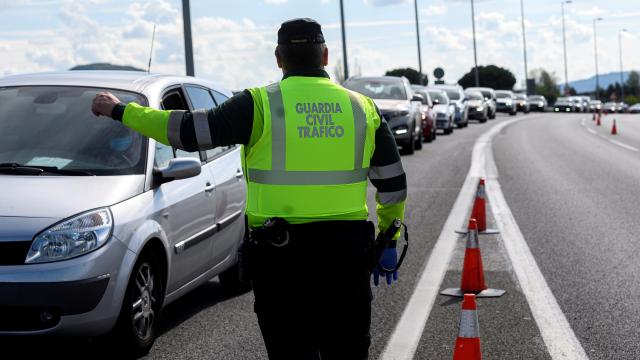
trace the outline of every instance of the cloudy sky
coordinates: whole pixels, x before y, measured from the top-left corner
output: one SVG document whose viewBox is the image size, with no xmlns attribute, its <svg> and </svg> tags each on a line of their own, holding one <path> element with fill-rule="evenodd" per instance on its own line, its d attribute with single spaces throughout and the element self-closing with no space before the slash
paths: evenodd
<svg viewBox="0 0 640 360">
<path fill-rule="evenodd" d="M 74 65 L 95 62 L 109 62 L 146 68 L 153 25 L 157 26 L 152 72 L 184 74 L 181 0 L 0 0 L 0 76 L 27 72 L 64 70 Z M 232 90 L 261 85 L 279 79 L 279 74 L 273 56 L 277 30 L 282 21 L 297 17 L 313 17 L 321 23 L 330 49 L 330 74 L 341 57 L 339 0 L 191 0 L 196 75 L 219 81 Z M 381 75 L 387 70 L 399 67 L 417 67 L 417 55 L 413 0 L 345 0 L 345 15 L 347 26 L 348 59 L 352 67 L 357 67 L 363 75 Z M 628 28 L 628 32 L 622 34 L 624 68 L 640 69 L 640 0 L 574 0 L 573 4 L 565 5 L 570 81 L 594 75 L 593 20 L 597 16 L 605 19 L 597 24 L 600 73 L 619 71 L 618 30 Z M 418 0 L 422 45 L 423 69 L 431 75 L 436 66 L 444 67 L 447 81 L 456 81 L 473 66 L 470 0 Z M 479 65 L 496 64 L 514 71 L 520 85 L 524 78 L 519 0 L 476 0 L 476 23 Z M 563 73 L 560 0 L 524 0 L 528 49 L 529 69 L 543 67 L 553 72 L 562 80 Z"/>
</svg>

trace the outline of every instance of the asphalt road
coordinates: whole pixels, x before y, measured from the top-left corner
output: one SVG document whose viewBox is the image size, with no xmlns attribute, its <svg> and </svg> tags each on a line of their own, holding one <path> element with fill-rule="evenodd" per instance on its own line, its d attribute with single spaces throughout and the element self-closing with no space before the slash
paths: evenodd
<svg viewBox="0 0 640 360">
<path fill-rule="evenodd" d="M 619 134 L 614 138 L 609 134 L 612 116 L 604 118 L 603 126 L 597 129 L 587 114 L 529 114 L 526 119 L 505 128 L 494 140 L 493 151 L 504 195 L 523 234 L 544 276 L 567 319 L 591 359 L 640 359 L 638 320 L 640 316 L 640 254 L 638 212 L 640 169 L 640 116 L 617 116 Z M 500 115 L 497 120 L 483 124 L 471 123 L 468 128 L 456 130 L 451 136 L 439 135 L 436 141 L 413 155 L 402 157 L 409 184 L 406 222 L 411 230 L 411 248 L 400 274 L 400 282 L 392 287 L 384 285 L 374 289 L 371 359 L 377 359 L 381 354 L 413 291 L 469 171 L 473 146 L 480 135 L 508 117 Z M 253 293 L 234 295 L 225 293 L 216 278 L 167 307 L 161 325 L 161 334 L 146 359 L 267 359 L 253 310 Z M 488 286 L 508 290 L 501 299 L 483 299 L 478 302 L 484 359 L 550 359 L 546 347 L 503 245 L 508 239 L 493 236 L 480 238 Z M 415 359 L 451 359 L 461 304 L 457 300 L 438 296 L 418 345 Z M 98 343 L 72 339 L 37 339 L 38 346 L 33 348 L 33 339 L 3 339 L 3 355 L 13 348 L 19 355 L 28 345 L 33 354 L 86 358 L 88 354 L 108 357 L 109 350 Z M 464 249 L 464 239 L 459 239 L 441 288 L 458 286 Z M 370 208 L 375 209 L 371 190 Z"/>
</svg>

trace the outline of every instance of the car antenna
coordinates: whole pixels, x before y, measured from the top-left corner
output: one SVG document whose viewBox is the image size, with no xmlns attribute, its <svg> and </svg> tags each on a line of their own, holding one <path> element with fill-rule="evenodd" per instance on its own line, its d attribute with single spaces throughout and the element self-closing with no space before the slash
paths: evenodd
<svg viewBox="0 0 640 360">
<path fill-rule="evenodd" d="M 152 62 L 153 49 L 155 38 L 155 36 L 156 24 L 154 24 L 152 36 L 151 47 L 149 58 L 147 73 L 150 73 L 151 62 Z"/>
</svg>

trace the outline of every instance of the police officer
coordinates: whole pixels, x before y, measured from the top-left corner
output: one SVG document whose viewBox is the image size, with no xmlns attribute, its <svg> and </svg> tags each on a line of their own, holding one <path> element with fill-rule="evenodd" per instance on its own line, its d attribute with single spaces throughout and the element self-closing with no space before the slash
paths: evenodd
<svg viewBox="0 0 640 360">
<path fill-rule="evenodd" d="M 123 105 L 110 93 L 98 93 L 92 105 L 93 114 L 110 117 L 137 131 L 162 143 L 188 151 L 204 150 L 226 145 L 242 144 L 247 185 L 247 214 L 252 246 L 252 282 L 255 299 L 254 308 L 270 359 L 367 359 L 370 342 L 371 301 L 370 274 L 372 267 L 371 240 L 376 229 L 367 219 L 367 177 L 377 189 L 376 198 L 379 231 L 385 231 L 395 219 L 404 217 L 406 193 L 406 178 L 394 139 L 387 124 L 371 99 L 333 83 L 324 69 L 328 62 L 328 52 L 320 25 L 312 19 L 295 19 L 282 23 L 274 56 L 283 73 L 282 81 L 263 87 L 244 90 L 216 108 L 191 111 L 164 111 L 147 108 L 134 103 Z M 396 240 L 384 250 L 372 277 L 376 286 L 380 276 L 389 284 L 397 280 L 396 264 L 397 260 Z"/>
</svg>

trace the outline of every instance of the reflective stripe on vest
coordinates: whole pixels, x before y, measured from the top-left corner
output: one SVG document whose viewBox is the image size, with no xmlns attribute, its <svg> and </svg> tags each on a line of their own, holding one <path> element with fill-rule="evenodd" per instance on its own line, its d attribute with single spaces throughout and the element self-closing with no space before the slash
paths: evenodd
<svg viewBox="0 0 640 360">
<path fill-rule="evenodd" d="M 284 105 L 279 82 L 266 87 L 271 117 L 271 170 L 265 170 L 249 168 L 247 173 L 249 181 L 262 184 L 279 185 L 334 185 L 358 183 L 366 180 L 369 169 L 362 166 L 364 153 L 367 123 L 366 116 L 359 99 L 353 94 L 349 92 L 353 112 L 354 128 L 354 170 L 324 171 L 290 171 L 285 170 L 286 158 L 286 127 Z"/>
</svg>

